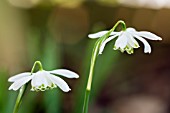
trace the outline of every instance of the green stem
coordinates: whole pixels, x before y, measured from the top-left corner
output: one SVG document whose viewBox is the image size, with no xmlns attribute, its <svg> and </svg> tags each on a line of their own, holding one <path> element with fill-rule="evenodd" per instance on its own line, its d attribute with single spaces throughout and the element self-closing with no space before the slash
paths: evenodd
<svg viewBox="0 0 170 113">
<path fill-rule="evenodd" d="M 21 104 L 22 98 L 24 93 L 26 89 L 26 86 L 28 85 L 24 85 L 20 88 L 19 93 L 14 107 L 13 113 L 17 113 Z"/>
<path fill-rule="evenodd" d="M 83 113 L 88 113 L 88 106 L 90 94 L 90 90 L 86 90 L 85 94 L 84 103 L 83 109 Z"/>
<path fill-rule="evenodd" d="M 19 93 L 17 97 L 15 105 L 13 111 L 13 113 L 17 113 L 19 110 L 20 104 L 21 106 L 22 99 L 27 87 L 27 84 L 24 85 L 20 88 Z M 39 70 L 43 70 L 42 65 L 40 61 L 36 61 L 33 66 L 31 72 L 31 76 L 34 71 L 36 65 L 38 64 L 40 68 Z"/>
<path fill-rule="evenodd" d="M 96 40 L 98 41 L 96 42 L 92 53 L 91 62 L 89 76 L 86 90 L 85 95 L 83 109 L 83 113 L 87 113 L 88 111 L 88 106 L 90 94 L 92 81 L 94 68 L 95 63 L 98 53 L 100 42 L 101 39 L 98 39 L 100 40 Z"/>
<path fill-rule="evenodd" d="M 113 26 L 113 28 L 109 31 L 110 33 L 114 31 L 119 24 L 123 25 L 122 26 L 123 31 L 127 30 L 126 29 L 126 25 L 124 21 L 120 20 Z"/>
<path fill-rule="evenodd" d="M 33 73 L 36 65 L 38 64 L 39 66 L 39 70 L 42 71 L 43 69 L 42 65 L 40 61 L 36 61 L 33 66 L 31 71 L 31 75 Z"/>
<path fill-rule="evenodd" d="M 107 39 L 110 35 L 110 33 L 114 31 L 116 27 L 120 24 L 122 25 L 122 29 L 125 30 L 126 30 L 126 23 L 125 25 L 124 21 L 121 20 L 117 22 L 110 31 L 96 41 L 92 54 L 90 67 L 89 76 L 86 89 L 85 96 L 84 100 L 83 111 L 82 113 L 88 113 L 88 106 L 89 100 L 91 89 L 92 82 L 94 70 L 94 68 L 97 56 L 98 56 L 99 49 L 103 41 Z"/>
</svg>

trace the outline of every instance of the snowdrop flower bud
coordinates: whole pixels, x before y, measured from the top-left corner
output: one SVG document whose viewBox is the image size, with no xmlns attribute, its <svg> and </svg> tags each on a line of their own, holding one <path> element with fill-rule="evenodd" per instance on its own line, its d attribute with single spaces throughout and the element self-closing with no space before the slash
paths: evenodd
<svg viewBox="0 0 170 113">
<path fill-rule="evenodd" d="M 137 31 L 133 28 L 128 28 L 123 31 L 117 32 L 111 32 L 109 37 L 101 43 L 101 45 L 99 49 L 99 54 L 102 54 L 103 50 L 104 50 L 105 46 L 107 43 L 115 38 L 117 38 L 113 49 L 116 50 L 120 50 L 122 52 L 126 51 L 129 55 L 130 54 L 134 53 L 134 48 L 138 48 L 140 47 L 137 41 L 137 40 L 141 41 L 144 45 L 144 53 L 151 53 L 151 46 L 149 44 L 144 38 L 151 40 L 161 40 L 163 39 L 158 36 L 150 32 L 146 31 Z M 100 32 L 92 34 L 89 34 L 88 37 L 91 38 L 99 38 L 103 36 L 107 33 L 109 32 L 107 31 L 100 31 Z"/>
</svg>

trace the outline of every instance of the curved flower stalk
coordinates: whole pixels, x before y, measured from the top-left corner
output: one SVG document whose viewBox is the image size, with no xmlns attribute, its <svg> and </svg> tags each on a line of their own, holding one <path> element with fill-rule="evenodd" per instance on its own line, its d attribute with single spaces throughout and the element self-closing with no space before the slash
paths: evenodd
<svg viewBox="0 0 170 113">
<path fill-rule="evenodd" d="M 31 81 L 31 87 L 32 85 L 31 91 L 43 91 L 59 87 L 62 91 L 67 92 L 71 90 L 66 82 L 61 78 L 54 75 L 57 75 L 69 78 L 79 78 L 79 75 L 74 72 L 70 71 L 71 70 L 62 69 L 58 69 L 50 71 L 47 71 L 43 70 L 42 65 L 40 61 L 36 61 L 34 64 L 32 69 L 31 72 L 23 72 L 25 73 L 18 74 L 14 76 L 9 78 L 8 81 L 13 83 L 9 88 L 9 90 L 13 90 L 15 91 L 20 89 L 16 102 L 13 112 L 13 113 L 17 113 L 19 109 L 23 95 L 26 89 L 26 87 L 29 81 Z M 40 68 L 38 72 L 34 73 L 34 69 L 36 65 L 39 65 Z"/>
<path fill-rule="evenodd" d="M 110 33 L 110 35 L 107 39 L 103 41 L 101 45 L 99 50 L 99 54 L 103 54 L 102 53 L 104 49 L 106 44 L 112 40 L 116 38 L 118 39 L 116 41 L 113 49 L 116 50 L 120 50 L 122 52 L 126 51 L 129 55 L 130 54 L 134 53 L 134 48 L 138 48 L 140 47 L 137 41 L 136 40 L 136 39 L 140 41 L 144 44 L 144 53 L 151 53 L 151 46 L 149 44 L 144 38 L 151 40 L 161 40 L 163 39 L 158 36 L 150 32 L 146 31 L 139 31 L 139 32 L 137 31 L 133 28 L 127 28 L 126 30 L 118 32 L 114 32 L 114 31 Z M 91 38 L 99 38 L 105 35 L 108 31 L 100 31 L 100 32 L 93 34 L 89 34 L 88 37 Z"/>
<path fill-rule="evenodd" d="M 96 60 L 97 56 L 102 53 L 107 43 L 114 39 L 115 38 L 117 38 L 114 46 L 114 50 L 119 50 L 122 52 L 126 51 L 129 55 L 130 54 L 134 53 L 134 48 L 138 48 L 140 47 L 136 39 L 142 41 L 144 45 L 144 52 L 147 53 L 151 53 L 151 48 L 149 44 L 144 38 L 152 40 L 162 40 L 160 37 L 150 32 L 146 31 L 141 31 L 139 32 L 137 31 L 133 28 L 126 28 L 126 25 L 123 20 L 122 22 L 121 20 L 115 24 L 111 30 L 107 31 L 101 31 L 97 33 L 91 34 L 88 35 L 89 38 L 93 38 L 94 39 L 98 38 L 98 39 L 95 44 L 94 47 L 92 54 L 90 68 L 88 80 L 85 95 L 83 108 L 83 112 L 81 113 L 87 113 L 88 111 L 88 106 L 91 89 L 92 81 L 93 77 L 94 67 Z M 122 31 L 118 32 L 113 31 L 115 30 L 115 29 L 120 23 L 122 26 Z"/>
</svg>

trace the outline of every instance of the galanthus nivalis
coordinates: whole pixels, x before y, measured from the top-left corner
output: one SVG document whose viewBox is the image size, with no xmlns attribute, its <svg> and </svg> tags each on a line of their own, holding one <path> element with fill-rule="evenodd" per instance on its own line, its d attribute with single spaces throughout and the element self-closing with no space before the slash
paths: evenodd
<svg viewBox="0 0 170 113">
<path fill-rule="evenodd" d="M 99 54 L 102 54 L 103 51 L 105 46 L 107 43 L 115 38 L 117 38 L 114 46 L 114 50 L 120 50 L 122 52 L 126 51 L 129 54 L 131 54 L 135 51 L 132 49 L 136 48 L 139 48 L 140 47 L 137 41 L 136 40 L 136 39 L 141 41 L 144 45 L 144 53 L 151 53 L 151 48 L 149 44 L 144 38 L 152 40 L 161 40 L 163 39 L 158 36 L 150 32 L 146 31 L 137 31 L 133 28 L 127 28 L 126 30 L 118 32 L 111 32 L 109 37 L 101 43 L 101 45 L 99 49 Z M 100 31 L 100 32 L 92 34 L 89 34 L 88 37 L 91 38 L 99 38 L 105 35 L 108 31 Z"/>
<path fill-rule="evenodd" d="M 79 75 L 74 72 L 70 71 L 71 70 L 62 69 L 58 69 L 56 70 L 51 71 L 39 70 L 38 72 L 34 73 L 27 72 L 15 75 L 15 76 L 9 78 L 8 80 L 9 82 L 13 82 L 13 83 L 9 88 L 9 90 L 15 90 L 15 91 L 22 87 L 22 86 L 30 81 L 31 81 L 31 87 L 32 85 L 31 91 L 44 91 L 50 89 L 56 88 L 58 86 L 62 91 L 67 92 L 71 90 L 66 82 L 61 78 L 57 76 L 54 75 L 56 75 L 65 76 L 63 77 L 72 78 L 79 78 Z"/>
</svg>

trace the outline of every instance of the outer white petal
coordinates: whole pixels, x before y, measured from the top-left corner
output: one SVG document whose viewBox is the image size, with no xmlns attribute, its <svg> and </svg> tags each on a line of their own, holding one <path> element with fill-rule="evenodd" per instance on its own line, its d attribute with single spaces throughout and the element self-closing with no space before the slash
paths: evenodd
<svg viewBox="0 0 170 113">
<path fill-rule="evenodd" d="M 52 82 L 51 83 L 50 79 L 47 78 L 47 76 L 51 76 L 51 74 L 49 72 L 45 71 L 37 71 L 39 72 L 35 73 L 33 79 L 32 77 L 31 85 L 34 87 L 38 87 L 42 85 L 44 85 L 44 87 L 50 86 Z"/>
<path fill-rule="evenodd" d="M 144 46 L 144 53 L 151 53 L 151 47 L 147 41 L 143 38 L 139 36 L 137 36 L 135 35 L 136 38 L 142 42 L 143 42 Z"/>
<path fill-rule="evenodd" d="M 69 78 L 79 78 L 79 75 L 72 71 L 65 69 L 56 69 L 58 70 L 48 71 L 49 72 L 52 74 L 55 74 L 63 76 Z"/>
<path fill-rule="evenodd" d="M 29 76 L 32 74 L 29 72 L 23 72 L 25 73 L 21 73 L 13 76 L 8 79 L 9 82 L 14 82 L 24 77 Z"/>
<path fill-rule="evenodd" d="M 133 28 L 130 27 L 126 29 L 126 31 L 132 33 L 136 32 L 137 31 Z"/>
<path fill-rule="evenodd" d="M 118 38 L 115 43 L 116 50 L 117 49 L 119 48 L 124 49 L 126 47 L 127 43 L 127 36 L 126 32 L 123 32 Z"/>
<path fill-rule="evenodd" d="M 89 34 L 88 37 L 91 38 L 97 38 L 101 37 L 107 33 L 109 31 L 101 31 L 93 34 Z"/>
<path fill-rule="evenodd" d="M 111 36 L 104 41 L 100 47 L 99 52 L 99 54 L 103 54 L 102 53 L 104 49 L 106 44 L 113 39 L 117 37 L 120 33 L 116 33 L 118 34 Z"/>
<path fill-rule="evenodd" d="M 68 85 L 64 80 L 57 76 L 51 75 L 50 77 L 51 81 L 55 84 L 62 90 L 65 92 L 67 92 L 71 90 Z"/>
<path fill-rule="evenodd" d="M 139 36 L 144 37 L 151 40 L 162 40 L 162 38 L 150 32 L 144 31 L 139 31 L 141 32 L 137 32 L 135 33 Z"/>
<path fill-rule="evenodd" d="M 10 91 L 12 89 L 16 91 L 17 90 L 22 86 L 32 79 L 33 75 L 29 76 L 23 77 L 14 82 L 9 88 Z"/>
<path fill-rule="evenodd" d="M 116 35 L 122 33 L 122 31 L 120 32 L 116 32 L 114 31 L 109 34 L 111 35 Z"/>
</svg>

